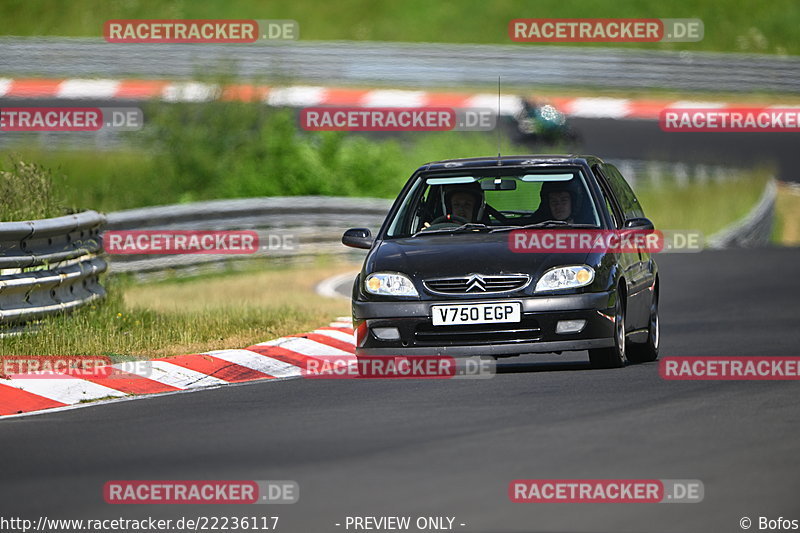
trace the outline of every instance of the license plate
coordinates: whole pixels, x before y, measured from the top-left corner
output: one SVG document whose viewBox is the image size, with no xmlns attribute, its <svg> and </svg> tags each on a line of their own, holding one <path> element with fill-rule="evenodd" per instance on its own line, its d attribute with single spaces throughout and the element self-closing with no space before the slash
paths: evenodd
<svg viewBox="0 0 800 533">
<path fill-rule="evenodd" d="M 521 302 L 506 302 L 501 303 L 460 304 L 452 305 L 435 305 L 431 307 L 432 315 L 433 326 L 502 323 L 521 322 Z"/>
</svg>

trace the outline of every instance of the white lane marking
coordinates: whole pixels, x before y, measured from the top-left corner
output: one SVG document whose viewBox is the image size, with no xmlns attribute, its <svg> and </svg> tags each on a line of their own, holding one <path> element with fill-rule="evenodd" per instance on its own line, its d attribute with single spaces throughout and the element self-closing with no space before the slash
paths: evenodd
<svg viewBox="0 0 800 533">
<path fill-rule="evenodd" d="M 192 392 L 227 386 L 248 385 L 258 381 L 232 383 L 162 361 L 132 361 L 111 365 L 117 369 L 178 388 L 174 391 L 130 395 L 95 383 L 74 378 L 54 379 L 31 379 L 19 378 L 2 380 L 2 383 L 67 405 L 63 407 L 43 409 L 26 413 L 0 416 L 0 419 L 25 417 L 117 402 L 153 398 L 161 396 Z M 274 376 L 274 382 L 302 377 L 299 367 L 245 350 L 222 350 L 217 352 L 207 352 L 212 356 L 261 371 Z M 279 338 L 259 345 L 277 345 L 302 354 L 323 356 L 340 355 L 350 358 L 352 354 L 304 338 Z M 348 317 L 336 317 L 340 321 L 331 323 L 330 327 L 352 328 L 352 323 Z M 262 361 L 254 357 L 261 357 L 270 365 L 286 365 L 284 374 L 261 366 Z M 331 330 L 316 330 L 317 333 L 326 334 L 332 337 L 340 332 L 331 334 Z M 96 400 L 100 398 L 113 398 L 94 402 L 78 403 L 82 400 Z M 48 382 L 55 382 L 58 386 L 48 386 Z"/>
<path fill-rule="evenodd" d="M 427 93 L 422 91 L 392 90 L 374 90 L 368 92 L 364 97 L 361 104 L 366 107 L 423 107 L 427 101 Z"/>
<path fill-rule="evenodd" d="M 172 83 L 163 88 L 162 97 L 166 102 L 200 102 L 212 100 L 219 93 L 219 88 L 217 85 L 195 82 L 187 82 L 183 83 Z"/>
<path fill-rule="evenodd" d="M 113 98 L 120 85 L 120 81 L 103 79 L 98 80 L 82 79 L 70 79 L 62 82 L 59 86 L 56 96 L 59 98 Z"/>
<path fill-rule="evenodd" d="M 312 356 L 324 356 L 339 355 L 352 356 L 352 354 L 312 340 L 300 337 L 282 338 L 258 344 L 258 346 L 277 346 L 303 355 Z"/>
<path fill-rule="evenodd" d="M 498 112 L 498 98 L 497 94 L 482 93 L 484 94 L 477 94 L 468 98 L 464 103 L 464 107 L 471 109 L 490 109 L 494 112 Z M 500 97 L 499 104 L 499 114 L 504 116 L 511 115 L 515 115 L 522 110 L 522 104 L 521 99 L 515 96 L 504 95 Z"/>
<path fill-rule="evenodd" d="M 111 366 L 121 370 L 147 378 L 168 385 L 181 389 L 201 387 L 229 383 L 227 381 L 176 365 L 163 361 L 134 361 L 136 362 L 120 363 Z"/>
<path fill-rule="evenodd" d="M 565 106 L 566 114 L 579 117 L 604 118 L 622 118 L 630 115 L 631 111 L 630 101 L 626 99 L 610 98 L 575 98 Z"/>
<path fill-rule="evenodd" d="M 352 287 L 354 281 L 359 272 L 357 271 L 352 271 L 330 277 L 322 281 L 316 286 L 315 290 L 320 296 L 337 299 L 350 299 L 348 287 L 348 296 L 346 296 L 336 291 L 335 288 L 349 280 L 349 287 Z M 342 318 L 337 319 L 342 321 Z"/>
<path fill-rule="evenodd" d="M 295 86 L 291 87 L 270 89 L 265 101 L 270 105 L 275 106 L 285 106 L 298 107 L 318 105 L 323 104 L 327 89 L 323 87 L 313 86 Z"/>
<path fill-rule="evenodd" d="M 11 87 L 11 85 L 13 81 L 12 79 L 4 78 L 0 78 L 0 96 L 4 96 L 8 91 Z"/>
<path fill-rule="evenodd" d="M 3 380 L 3 384 L 9 385 L 27 392 L 66 404 L 76 404 L 84 400 L 92 400 L 111 396 L 116 397 L 126 396 L 127 394 L 92 382 L 67 376 L 61 377 L 37 378 L 13 378 L 9 380 Z"/>
<path fill-rule="evenodd" d="M 300 367 L 254 352 L 242 349 L 230 349 L 228 350 L 222 350 L 205 352 L 205 354 L 254 370 L 268 374 L 277 377 L 282 377 L 297 376 L 301 374 Z"/>
<path fill-rule="evenodd" d="M 677 108 L 687 108 L 710 109 L 708 108 L 718 109 L 727 107 L 727 104 L 718 102 L 698 101 L 677 101 L 672 103 L 667 106 L 668 109 Z"/>
<path fill-rule="evenodd" d="M 354 346 L 355 344 L 355 338 L 354 334 L 350 334 L 337 330 L 328 330 L 320 329 L 318 330 L 314 330 L 313 333 L 327 336 L 340 341 L 345 342 Z"/>
</svg>

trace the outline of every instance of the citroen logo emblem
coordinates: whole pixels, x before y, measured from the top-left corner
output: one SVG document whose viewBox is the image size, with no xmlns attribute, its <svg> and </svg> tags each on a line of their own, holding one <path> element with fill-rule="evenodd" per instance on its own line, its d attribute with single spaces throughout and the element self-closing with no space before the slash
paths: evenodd
<svg viewBox="0 0 800 533">
<path fill-rule="evenodd" d="M 466 292 L 480 291 L 484 292 L 486 291 L 485 282 L 481 276 L 476 274 L 473 274 L 468 278 L 467 283 Z"/>
</svg>

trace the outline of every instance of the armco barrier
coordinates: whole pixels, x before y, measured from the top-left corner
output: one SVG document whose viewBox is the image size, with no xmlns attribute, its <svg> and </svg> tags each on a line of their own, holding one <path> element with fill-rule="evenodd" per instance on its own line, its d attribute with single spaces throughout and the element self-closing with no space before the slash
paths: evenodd
<svg viewBox="0 0 800 533">
<path fill-rule="evenodd" d="M 712 248 L 723 248 L 740 247 L 745 248 L 763 246 L 769 243 L 771 238 L 774 218 L 775 204 L 777 196 L 777 184 L 776 180 L 771 180 L 767 185 L 757 205 L 750 211 L 746 217 L 708 238 L 708 246 Z"/>
<path fill-rule="evenodd" d="M 347 253 L 353 250 L 341 245 L 341 234 L 350 227 L 368 227 L 377 232 L 392 204 L 390 200 L 362 198 L 310 196 L 295 197 L 272 197 L 211 201 L 127 210 L 108 214 L 107 230 L 253 230 L 259 235 L 260 249 L 251 255 L 192 254 L 170 255 L 116 255 L 111 258 L 111 273 L 130 272 L 142 273 L 215 264 L 225 260 L 238 260 L 255 257 L 271 257 Z"/>
<path fill-rule="evenodd" d="M 194 78 L 198 72 L 225 72 L 239 79 L 288 79 L 314 84 L 372 85 L 398 87 L 431 87 L 496 86 L 498 74 L 506 86 L 530 87 L 541 85 L 569 87 L 642 88 L 654 87 L 691 90 L 766 91 L 797 93 L 800 88 L 800 58 L 775 55 L 626 49 L 606 47 L 539 46 L 528 44 L 501 45 L 320 41 L 273 41 L 265 45 L 147 43 L 134 45 L 108 43 L 99 38 L 2 37 L 0 44 L 5 53 L 0 56 L 0 72 L 7 76 L 51 76 L 119 78 L 124 77 Z"/>
<path fill-rule="evenodd" d="M 99 235 L 105 220 L 104 216 L 94 211 L 88 211 L 79 214 L 40 220 L 0 223 L 0 324 L 5 325 L 23 322 L 79 307 L 104 296 L 105 292 L 99 281 L 99 275 L 106 270 L 106 263 L 103 258 Z"/>
</svg>

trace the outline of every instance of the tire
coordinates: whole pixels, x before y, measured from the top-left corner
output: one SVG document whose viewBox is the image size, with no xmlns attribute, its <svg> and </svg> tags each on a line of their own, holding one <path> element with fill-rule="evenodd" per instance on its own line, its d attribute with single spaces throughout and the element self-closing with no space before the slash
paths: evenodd
<svg viewBox="0 0 800 533">
<path fill-rule="evenodd" d="M 617 293 L 617 300 L 615 308 L 614 331 L 614 346 L 607 348 L 589 349 L 589 357 L 592 367 L 600 369 L 615 368 L 624 367 L 626 356 L 625 325 L 625 298 L 623 290 L 619 289 Z"/>
<path fill-rule="evenodd" d="M 627 359 L 632 363 L 641 363 L 654 361 L 658 358 L 660 341 L 660 328 L 658 312 L 658 291 L 654 292 L 653 300 L 651 304 L 649 325 L 648 330 L 648 338 L 646 343 L 632 344 L 628 347 Z"/>
</svg>

